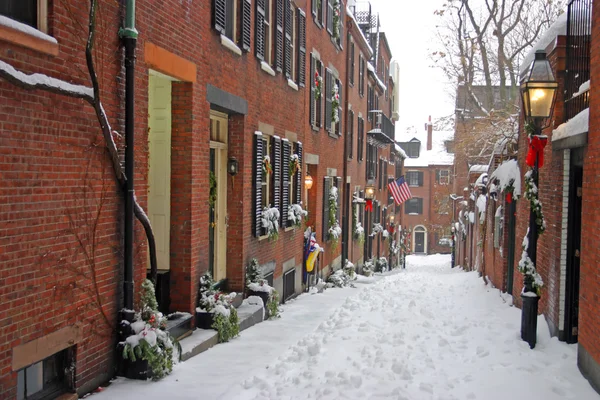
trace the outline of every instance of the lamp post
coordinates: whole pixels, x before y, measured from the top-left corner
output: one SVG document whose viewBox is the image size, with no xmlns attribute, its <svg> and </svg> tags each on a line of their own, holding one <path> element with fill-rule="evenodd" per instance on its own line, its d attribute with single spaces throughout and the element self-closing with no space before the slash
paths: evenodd
<svg viewBox="0 0 600 400">
<path fill-rule="evenodd" d="M 372 203 L 375 195 L 375 191 L 374 180 L 369 179 L 365 188 L 365 201 L 366 199 L 365 211 L 372 211 L 373 209 Z M 366 239 L 364 244 L 365 248 L 364 254 L 367 254 L 370 259 L 372 255 L 371 252 L 371 241 L 372 239 L 370 235 L 366 235 L 367 239 Z M 367 214 L 369 227 L 367 226 L 369 233 L 370 231 L 370 226 L 372 223 L 372 215 L 370 218 Z"/>
<path fill-rule="evenodd" d="M 455 214 L 456 209 L 455 202 L 458 200 L 462 200 L 464 196 L 458 196 L 454 194 L 450 194 L 450 198 L 452 201 L 452 211 L 453 209 L 452 218 L 452 225 L 451 230 L 452 234 L 452 238 L 451 261 L 451 268 L 455 268 L 456 248 L 456 231 L 455 227 L 456 221 L 456 212 Z"/>
<path fill-rule="evenodd" d="M 522 95 L 524 117 L 526 125 L 526 131 L 529 136 L 529 152 L 527 156 L 527 164 L 532 166 L 532 182 L 538 187 L 540 160 L 547 138 L 541 134 L 552 113 L 553 104 L 558 84 L 554 78 L 551 67 L 544 51 L 538 50 L 535 54 L 535 58 L 522 81 L 520 90 Z M 521 335 L 522 339 L 528 342 L 531 348 L 535 347 L 536 341 L 537 319 L 539 296 L 522 296 L 523 304 L 522 308 Z M 538 226 L 536 220 L 535 210 L 531 208 L 530 213 L 528 243 L 527 253 L 534 266 L 536 265 L 537 255 Z M 532 276 L 526 274 L 524 278 L 524 293 L 534 293 Z"/>
</svg>

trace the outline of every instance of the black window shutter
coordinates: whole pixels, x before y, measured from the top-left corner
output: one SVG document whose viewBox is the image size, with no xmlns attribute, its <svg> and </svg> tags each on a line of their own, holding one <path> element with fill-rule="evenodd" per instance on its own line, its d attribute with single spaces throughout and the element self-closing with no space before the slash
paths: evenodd
<svg viewBox="0 0 600 400">
<path fill-rule="evenodd" d="M 418 177 L 418 186 L 423 186 L 424 182 L 423 181 L 423 173 L 424 172 L 420 171 L 418 173 L 417 171 Z"/>
<path fill-rule="evenodd" d="M 262 135 L 255 135 L 254 146 L 255 161 L 254 164 L 254 171 L 253 188 L 255 201 L 254 208 L 253 230 L 255 237 L 260 237 L 262 233 L 262 173 L 263 151 L 263 144 Z"/>
<path fill-rule="evenodd" d="M 333 34 L 333 1 L 335 0 L 326 0 L 327 2 L 327 23 L 326 25 L 328 33 L 331 35 Z M 323 1 L 325 0 L 320 0 Z"/>
<path fill-rule="evenodd" d="M 289 191 L 290 189 L 289 184 L 290 180 L 289 169 L 289 165 L 291 152 L 291 148 L 290 142 L 286 139 L 282 139 L 282 158 L 281 162 L 282 174 L 282 184 L 281 188 L 282 196 L 280 212 L 281 222 L 281 227 L 287 227 L 289 200 Z"/>
<path fill-rule="evenodd" d="M 292 51 L 293 21 L 292 11 L 291 7 L 290 0 L 284 0 L 284 10 L 285 18 L 284 33 L 285 31 L 284 44 L 285 53 L 284 62 L 284 71 L 285 75 L 288 79 L 292 77 L 293 56 Z"/>
<path fill-rule="evenodd" d="M 328 238 L 328 232 L 330 227 L 329 224 L 329 199 L 330 191 L 332 184 L 332 178 L 328 177 L 324 177 L 323 205 L 323 239 L 325 242 Z"/>
<path fill-rule="evenodd" d="M 436 183 L 439 184 L 440 182 L 440 170 L 436 170 Z"/>
<path fill-rule="evenodd" d="M 213 8 L 213 20 L 215 29 L 222 34 L 225 34 L 226 24 L 226 0 L 214 0 L 213 3 L 214 7 Z"/>
<path fill-rule="evenodd" d="M 298 83 L 300 87 L 305 87 L 306 81 L 306 76 L 305 72 L 306 66 L 306 15 L 302 9 L 298 9 L 298 72 Z M 314 74 L 314 70 L 312 73 Z"/>
<path fill-rule="evenodd" d="M 242 49 L 246 52 L 250 52 L 251 36 L 251 0 L 242 0 L 242 22 L 241 39 Z"/>
<path fill-rule="evenodd" d="M 358 120 L 358 143 L 357 152 L 358 160 L 361 161 L 364 159 L 363 153 L 364 151 L 364 119 L 359 117 Z"/>
<path fill-rule="evenodd" d="M 331 94 L 332 90 L 332 76 L 330 70 L 326 68 L 325 79 L 325 90 L 323 94 L 325 98 L 325 128 L 327 132 L 332 132 L 331 128 L 332 116 L 331 114 L 332 106 Z"/>
<path fill-rule="evenodd" d="M 264 60 L 265 52 L 265 28 L 264 24 L 265 20 L 265 0 L 256 0 L 255 32 L 255 49 L 256 57 L 261 60 Z"/>
<path fill-rule="evenodd" d="M 281 176 L 282 172 L 281 165 L 282 167 L 281 152 L 281 140 L 278 136 L 273 136 L 272 141 L 272 157 L 273 175 L 272 185 L 273 195 L 273 204 L 270 206 L 272 207 L 280 209 L 281 205 Z"/>
<path fill-rule="evenodd" d="M 310 77 L 311 81 L 310 86 L 311 89 L 310 96 L 309 121 L 311 126 L 314 127 L 316 126 L 316 111 L 315 96 L 316 96 L 315 92 L 316 90 L 315 85 L 315 81 L 316 61 L 311 52 L 310 63 Z"/>
<path fill-rule="evenodd" d="M 296 145 L 296 154 L 298 155 L 299 167 L 295 177 L 296 181 L 295 203 L 299 205 L 302 201 L 302 180 L 303 172 L 302 166 L 303 154 L 302 143 L 298 142 Z"/>
<path fill-rule="evenodd" d="M 276 17 L 275 58 L 275 68 L 278 72 L 282 72 L 283 69 L 284 35 L 283 27 L 284 23 L 284 0 L 276 0 Z"/>
<path fill-rule="evenodd" d="M 424 199 L 420 198 L 416 200 L 418 200 L 418 214 L 423 214 L 423 200 Z"/>
<path fill-rule="evenodd" d="M 379 162 L 379 176 L 378 183 L 379 189 L 380 191 L 383 187 L 383 160 L 380 159 Z"/>
<path fill-rule="evenodd" d="M 346 142 L 347 148 L 347 154 L 349 159 L 353 159 L 353 133 L 352 129 L 353 123 L 353 111 L 349 110 L 347 114 L 348 118 L 346 126 L 347 130 Z"/>
<path fill-rule="evenodd" d="M 350 73 L 349 80 L 350 84 L 354 85 L 354 44 L 353 42 L 349 42 L 350 49 L 349 53 L 350 57 L 350 70 L 349 75 Z"/>
</svg>

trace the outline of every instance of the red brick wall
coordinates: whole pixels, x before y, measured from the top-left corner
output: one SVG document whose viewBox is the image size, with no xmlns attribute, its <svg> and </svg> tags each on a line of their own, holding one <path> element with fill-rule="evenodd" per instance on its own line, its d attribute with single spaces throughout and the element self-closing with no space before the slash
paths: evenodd
<svg viewBox="0 0 600 400">
<path fill-rule="evenodd" d="M 121 277 L 121 193 L 115 184 L 114 173 L 104 150 L 104 143 L 93 109 L 83 101 L 41 91 L 23 91 L 4 80 L 0 81 L 0 234 L 0 399 L 16 398 L 17 373 L 11 368 L 13 348 L 77 323 L 81 324 L 84 338 L 76 344 L 76 384 L 79 389 L 95 378 L 105 379 L 113 373 L 112 359 L 117 311 L 120 307 Z M 84 58 L 86 36 L 78 32 L 77 23 L 87 26 L 87 9 L 74 1 L 67 1 L 68 12 L 62 2 L 50 2 L 49 33 L 58 40 L 60 52 L 56 58 L 0 41 L 0 58 L 26 73 L 42 73 L 77 84 L 90 85 Z M 102 23 L 97 30 L 97 64 L 104 105 L 114 129 L 120 131 L 124 115 L 122 105 L 122 75 L 114 57 L 117 42 L 118 12 L 113 3 L 102 4 Z"/>
<path fill-rule="evenodd" d="M 597 44 L 600 39 L 600 5 L 598 1 L 594 1 L 592 12 L 592 37 L 590 71 L 592 84 L 590 94 L 590 114 L 587 153 L 585 157 L 583 184 L 583 207 L 582 211 L 583 229 L 581 243 L 580 289 L 579 308 L 579 343 L 593 358 L 596 362 L 600 364 L 600 344 L 598 340 L 600 333 L 599 307 L 600 279 L 598 272 L 598 266 L 600 262 L 600 256 L 597 251 L 600 231 L 600 213 L 596 200 L 600 193 L 600 186 L 597 178 L 600 173 L 600 165 L 598 159 L 600 152 L 600 110 L 596 102 L 600 95 L 600 86 L 594 83 L 600 82 L 600 49 Z"/>
</svg>

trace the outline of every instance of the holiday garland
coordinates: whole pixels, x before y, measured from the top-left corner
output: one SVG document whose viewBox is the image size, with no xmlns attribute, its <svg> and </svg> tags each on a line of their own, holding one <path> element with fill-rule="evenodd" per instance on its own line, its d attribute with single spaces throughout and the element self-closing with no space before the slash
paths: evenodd
<svg viewBox="0 0 600 400">
<path fill-rule="evenodd" d="M 334 4 L 333 9 L 334 10 L 333 17 L 333 35 L 336 40 L 339 40 L 340 36 L 340 17 L 341 9 L 339 0 L 334 0 Z"/>
<path fill-rule="evenodd" d="M 320 76 L 318 71 L 315 71 L 315 80 L 314 84 L 315 88 L 315 98 L 317 101 L 320 100 L 321 96 L 322 82 L 322 77 Z"/>
<path fill-rule="evenodd" d="M 543 234 L 546 228 L 546 224 L 544 216 L 542 210 L 542 204 L 539 200 L 538 195 L 539 197 L 538 189 L 534 181 L 533 175 L 533 171 L 531 170 L 525 173 L 525 190 L 524 197 L 529 200 L 531 209 L 534 213 L 536 217 L 535 220 L 538 229 L 538 233 Z"/>
<path fill-rule="evenodd" d="M 526 293 L 534 290 L 536 295 L 539 296 L 541 295 L 541 290 L 543 286 L 543 281 L 541 277 L 537 271 L 535 266 L 533 262 L 530 258 L 527 252 L 529 244 L 529 228 L 522 242 L 522 250 L 523 248 L 521 259 L 518 264 L 518 269 L 524 276 L 524 287 L 523 292 Z"/>
<path fill-rule="evenodd" d="M 216 178 L 214 172 L 210 171 L 209 178 L 209 204 L 210 208 L 213 208 L 217 198 L 217 185 Z"/>
<path fill-rule="evenodd" d="M 263 173 L 266 174 L 270 174 L 272 173 L 272 169 L 270 161 L 270 156 L 266 155 L 267 156 L 264 156 L 262 163 Z"/>
<path fill-rule="evenodd" d="M 332 187 L 330 191 L 328 209 L 329 207 L 329 225 L 328 238 L 332 245 L 332 248 L 335 249 L 339 241 L 341 234 L 341 228 L 337 219 L 338 203 L 337 205 L 338 195 L 338 187 Z"/>
<path fill-rule="evenodd" d="M 332 90 L 332 120 L 335 124 L 339 122 L 339 88 L 337 84 L 335 84 Z"/>
<path fill-rule="evenodd" d="M 289 176 L 291 177 L 296 174 L 300 167 L 299 158 L 297 154 L 293 154 L 290 156 L 289 167 Z"/>
</svg>

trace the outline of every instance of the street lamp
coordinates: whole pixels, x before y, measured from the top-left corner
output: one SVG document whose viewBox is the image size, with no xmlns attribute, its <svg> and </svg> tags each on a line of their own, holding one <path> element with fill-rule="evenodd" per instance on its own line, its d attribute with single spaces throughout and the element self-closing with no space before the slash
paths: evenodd
<svg viewBox="0 0 600 400">
<path fill-rule="evenodd" d="M 555 79 L 549 62 L 544 51 L 538 50 L 535 54 L 535 58 L 521 83 L 521 91 L 523 102 L 523 109 L 526 126 L 525 130 L 529 136 L 529 150 L 526 161 L 532 168 L 532 179 L 539 192 L 538 181 L 538 170 L 543 159 L 543 149 L 547 141 L 547 137 L 541 134 L 552 113 L 554 101 L 558 84 Z M 538 304 L 539 296 L 522 296 L 523 301 L 521 327 L 521 336 L 523 340 L 528 342 L 531 348 L 535 348 L 536 340 Z M 538 232 L 535 210 L 531 208 L 530 215 L 527 253 L 533 264 L 536 265 Z M 524 293 L 534 293 L 533 286 L 533 279 L 528 275 L 524 276 Z"/>
<path fill-rule="evenodd" d="M 452 225 L 451 229 L 452 233 L 452 238 L 451 261 L 451 268 L 455 268 L 456 250 L 456 232 L 455 226 L 456 218 L 455 216 L 456 206 L 455 202 L 458 200 L 462 200 L 464 196 L 458 196 L 454 194 L 450 194 L 450 198 L 452 201 L 452 211 L 453 209 L 452 218 Z"/>
<path fill-rule="evenodd" d="M 313 184 L 313 179 L 311 175 L 307 172 L 305 178 L 304 182 L 305 186 L 306 189 L 309 190 L 312 188 Z"/>
<path fill-rule="evenodd" d="M 372 202 L 374 198 L 375 194 L 375 190 L 374 181 L 370 179 L 370 181 L 369 179 L 365 188 L 365 197 L 366 203 L 365 210 L 368 211 L 372 211 Z"/>
</svg>

